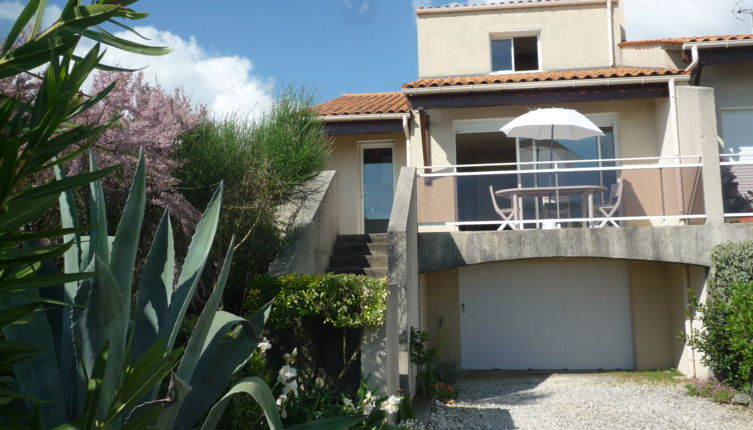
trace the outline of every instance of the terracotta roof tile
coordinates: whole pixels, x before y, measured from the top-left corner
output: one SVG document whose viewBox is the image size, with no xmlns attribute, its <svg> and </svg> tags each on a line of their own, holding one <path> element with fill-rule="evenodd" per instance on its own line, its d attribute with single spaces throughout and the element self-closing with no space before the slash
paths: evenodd
<svg viewBox="0 0 753 430">
<path fill-rule="evenodd" d="M 405 95 L 399 92 L 389 92 L 386 93 L 344 94 L 337 98 L 318 105 L 313 109 L 320 115 L 325 115 L 329 116 L 340 115 L 376 114 L 393 113 L 407 113 L 410 109 Z"/>
<path fill-rule="evenodd" d="M 503 74 L 472 76 L 450 77 L 421 79 L 402 85 L 405 89 L 417 88 L 493 84 L 549 81 L 570 80 L 582 80 L 589 79 L 635 77 L 671 75 L 682 75 L 687 73 L 680 69 L 632 68 L 617 68 L 612 68 L 581 70 Z"/>
<path fill-rule="evenodd" d="M 753 39 L 753 34 L 739 34 L 737 35 L 727 35 L 705 36 L 670 38 L 646 40 L 631 41 L 621 42 L 619 45 L 623 47 L 640 46 L 665 45 L 682 45 L 686 43 L 697 42 L 731 41 L 740 40 L 749 40 Z"/>
</svg>

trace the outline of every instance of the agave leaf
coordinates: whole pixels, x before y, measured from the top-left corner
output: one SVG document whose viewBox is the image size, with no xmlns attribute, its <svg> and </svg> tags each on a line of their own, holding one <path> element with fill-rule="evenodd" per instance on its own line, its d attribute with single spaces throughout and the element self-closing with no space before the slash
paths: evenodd
<svg viewBox="0 0 753 430">
<path fill-rule="evenodd" d="M 205 304 L 197 322 L 193 329 L 184 354 L 177 371 L 177 375 L 184 380 L 192 380 L 193 373 L 200 358 L 214 319 L 215 314 L 220 303 L 232 263 L 235 237 L 233 236 L 231 239 L 218 281 L 209 299 Z"/>
<path fill-rule="evenodd" d="M 107 265 L 98 255 L 94 255 L 93 259 L 86 272 L 95 272 L 99 274 L 82 282 L 74 300 L 72 316 L 75 350 L 80 362 L 89 378 L 92 379 L 92 372 L 99 353 L 105 346 L 109 345 L 101 397 L 102 404 L 108 405 L 112 403 L 117 388 L 120 383 L 125 353 L 125 339 L 127 328 L 127 315 L 124 314 L 123 298 L 114 278 Z"/>
<path fill-rule="evenodd" d="M 237 394 L 246 394 L 252 396 L 261 407 L 264 412 L 270 430 L 283 430 L 282 422 L 278 412 L 274 397 L 270 389 L 262 379 L 257 377 L 252 377 L 241 380 L 226 393 L 211 409 L 201 429 L 202 430 L 214 430 L 219 422 L 232 397 Z"/>
<path fill-rule="evenodd" d="M 111 423 L 136 407 L 141 400 L 156 387 L 159 387 L 161 381 L 168 375 L 178 362 L 182 353 L 182 349 L 177 349 L 168 353 L 164 351 L 163 346 L 164 342 L 159 341 L 137 359 L 126 374 L 118 391 L 114 402 L 105 421 Z"/>
<path fill-rule="evenodd" d="M 131 343 L 131 357 L 138 357 L 157 341 L 164 317 L 167 313 L 171 298 L 175 267 L 175 256 L 172 231 L 169 212 L 165 211 L 155 234 L 152 245 L 143 268 L 137 292 L 133 337 Z"/>
<path fill-rule="evenodd" d="M 166 319 L 160 328 L 160 336 L 168 339 L 166 347 L 168 350 L 172 349 L 188 306 L 194 294 L 209 253 L 211 245 L 214 239 L 217 227 L 222 197 L 223 186 L 221 182 L 200 221 L 192 238 L 178 281 L 177 287 L 172 295 Z"/>
<path fill-rule="evenodd" d="M 217 312 L 216 319 L 210 332 L 211 343 L 203 352 L 190 381 L 193 390 L 186 398 L 176 419 L 176 429 L 186 429 L 192 427 L 196 422 L 226 389 L 236 371 L 247 362 L 256 348 L 256 338 L 253 331 L 244 319 L 225 312 Z"/>
<path fill-rule="evenodd" d="M 162 405 L 163 410 L 155 426 L 161 429 L 168 429 L 172 427 L 179 410 L 185 398 L 191 392 L 191 387 L 182 380 L 172 371 L 171 375 L 166 398 L 149 403 L 158 403 Z M 134 411 L 134 413 L 140 408 L 138 407 Z"/>
<path fill-rule="evenodd" d="M 69 387 L 71 410 L 78 410 L 82 407 L 85 396 L 85 390 L 83 369 L 75 364 L 73 331 L 71 321 L 71 306 L 61 307 L 60 317 L 59 364 L 61 383 L 64 387 Z M 88 240 L 84 243 L 79 233 L 64 235 L 65 242 L 73 242 L 74 244 L 64 255 L 64 273 L 76 273 L 84 270 L 86 264 L 83 253 L 84 245 L 88 251 Z M 60 193 L 59 204 L 61 219 L 62 228 L 75 229 L 80 227 L 78 213 L 74 196 L 70 189 Z M 63 300 L 72 304 L 78 289 L 78 282 L 66 282 L 63 288 Z M 55 165 L 54 169 L 57 181 L 66 179 L 65 169 L 60 165 Z"/>
<path fill-rule="evenodd" d="M 93 228 L 90 233 L 90 238 L 91 242 L 90 246 L 92 255 L 96 254 L 104 263 L 108 264 L 110 255 L 108 240 L 108 233 L 105 200 L 101 179 L 90 183 L 90 220 L 96 224 L 96 228 Z M 89 155 L 90 167 L 90 171 L 94 172 L 98 170 L 95 151 L 90 150 Z M 90 264 L 86 260 L 83 264 Z"/>
<path fill-rule="evenodd" d="M 112 247 L 112 252 L 110 260 L 110 268 L 120 290 L 121 297 L 125 298 L 123 305 L 123 315 L 127 320 L 130 316 L 130 300 L 132 293 L 133 276 L 135 269 L 135 262 L 144 215 L 146 200 L 146 184 L 143 147 L 139 153 L 139 160 L 136 167 L 134 178 L 116 233 Z"/>
<path fill-rule="evenodd" d="M 45 312 L 34 312 L 27 323 L 19 325 L 10 325 L 3 328 L 3 333 L 8 341 L 24 343 L 29 350 L 39 351 L 27 360 L 15 363 L 14 368 L 14 374 L 22 393 L 28 396 L 49 400 L 65 398 L 65 393 L 62 386 L 57 368 L 57 358 L 55 352 L 55 346 Z M 66 412 L 64 403 L 56 401 L 40 405 L 40 412 L 45 422 L 49 425 L 59 425 L 66 421 Z M 0 309 L 4 310 L 16 306 L 29 305 L 33 301 L 22 299 L 0 298 Z M 36 297 L 38 302 L 40 298 L 35 290 L 30 290 L 26 294 Z"/>
</svg>

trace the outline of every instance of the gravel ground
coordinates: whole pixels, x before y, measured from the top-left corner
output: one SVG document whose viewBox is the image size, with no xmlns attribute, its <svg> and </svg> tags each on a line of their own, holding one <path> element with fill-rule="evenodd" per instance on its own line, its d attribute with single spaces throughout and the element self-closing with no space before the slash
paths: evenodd
<svg viewBox="0 0 753 430">
<path fill-rule="evenodd" d="M 434 404 L 428 425 L 432 430 L 455 429 L 701 429 L 753 429 L 753 409 L 737 406 L 716 404 L 706 399 L 687 396 L 682 385 L 630 381 L 607 374 L 581 374 L 575 373 L 555 374 L 527 372 L 487 372 L 468 375 L 458 385 L 459 399 L 452 405 Z"/>
</svg>

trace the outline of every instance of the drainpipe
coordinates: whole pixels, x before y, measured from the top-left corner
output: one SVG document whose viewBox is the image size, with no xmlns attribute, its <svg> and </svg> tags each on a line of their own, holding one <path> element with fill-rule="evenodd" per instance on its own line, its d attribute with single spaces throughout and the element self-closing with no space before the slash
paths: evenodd
<svg viewBox="0 0 753 430">
<path fill-rule="evenodd" d="M 403 130 L 405 135 L 406 141 L 406 166 L 411 166 L 411 145 L 409 123 L 409 117 L 405 115 L 402 119 Z"/>
<path fill-rule="evenodd" d="M 679 157 L 674 160 L 675 165 L 681 163 L 683 159 L 679 158 L 681 152 L 679 130 L 679 124 L 677 104 L 676 93 L 676 80 L 671 78 L 668 84 L 669 88 L 670 110 L 669 114 L 672 124 L 673 156 Z M 678 197 L 679 213 L 684 214 L 686 210 L 684 190 L 681 172 L 679 169 L 675 169 L 675 176 L 676 190 Z"/>
<path fill-rule="evenodd" d="M 614 42 L 614 24 L 613 19 L 612 0 L 607 0 L 607 21 L 608 39 L 608 43 L 609 67 L 614 67 L 615 63 Z"/>
<path fill-rule="evenodd" d="M 680 156 L 680 148 L 679 125 L 677 105 L 676 94 L 676 79 L 670 79 L 668 83 L 669 90 L 670 112 L 670 118 L 672 125 L 673 133 L 672 131 L 672 136 L 674 151 L 674 156 Z M 675 163 L 679 162 L 675 159 Z"/>
<path fill-rule="evenodd" d="M 693 72 L 698 65 L 699 63 L 699 56 L 698 45 L 692 45 L 691 50 L 692 60 L 688 67 L 685 70 L 685 72 Z"/>
</svg>

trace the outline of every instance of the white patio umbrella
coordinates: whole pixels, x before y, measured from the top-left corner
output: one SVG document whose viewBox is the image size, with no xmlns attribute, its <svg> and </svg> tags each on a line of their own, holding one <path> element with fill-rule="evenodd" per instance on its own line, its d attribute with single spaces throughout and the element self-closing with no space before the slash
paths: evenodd
<svg viewBox="0 0 753 430">
<path fill-rule="evenodd" d="M 575 110 L 562 108 L 541 108 L 517 117 L 501 129 L 508 137 L 525 138 L 540 140 L 550 139 L 550 161 L 553 161 L 553 143 L 555 139 L 570 140 L 578 140 L 598 136 L 604 136 L 603 132 L 591 121 L 583 115 Z M 559 217 L 559 192 L 557 192 L 557 211 Z"/>
</svg>

